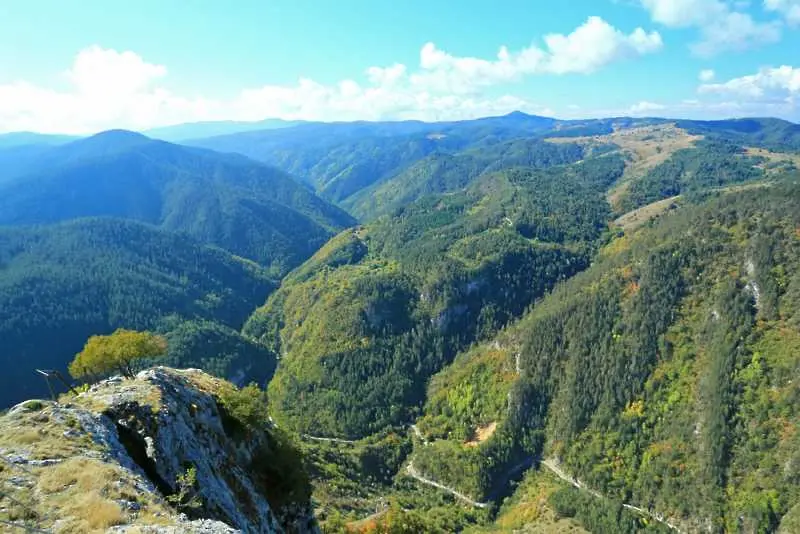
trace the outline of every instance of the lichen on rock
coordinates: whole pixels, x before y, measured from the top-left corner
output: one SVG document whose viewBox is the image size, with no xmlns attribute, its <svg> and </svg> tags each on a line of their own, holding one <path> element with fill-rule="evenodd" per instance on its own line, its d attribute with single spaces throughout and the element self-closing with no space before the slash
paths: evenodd
<svg viewBox="0 0 800 534">
<path fill-rule="evenodd" d="M 197 370 L 177 370 L 160 367 L 141 372 L 133 379 L 112 378 L 98 383 L 82 393 L 59 402 L 31 401 L 17 405 L 0 418 L 0 478 L 7 493 L 0 497 L 0 519 L 59 532 L 181 533 L 186 532 L 230 533 L 317 532 L 317 526 L 310 509 L 309 494 L 301 489 L 278 495 L 275 490 L 287 488 L 287 480 L 298 481 L 302 489 L 305 475 L 283 459 L 286 452 L 276 429 L 247 427 L 246 432 L 231 432 L 231 417 L 218 394 L 232 385 Z M 184 506 L 175 495 L 192 494 L 192 506 Z M 179 487 L 189 469 L 192 473 L 191 488 Z"/>
</svg>

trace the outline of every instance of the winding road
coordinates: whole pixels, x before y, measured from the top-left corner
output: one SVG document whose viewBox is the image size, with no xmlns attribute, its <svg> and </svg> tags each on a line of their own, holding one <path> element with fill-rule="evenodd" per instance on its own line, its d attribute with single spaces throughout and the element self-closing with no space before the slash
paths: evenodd
<svg viewBox="0 0 800 534">
<path fill-rule="evenodd" d="M 493 503 L 487 502 L 478 502 L 452 488 L 425 477 L 413 466 L 413 460 L 407 465 L 406 469 L 409 475 L 421 483 L 432 486 L 444 491 L 473 506 L 480 508 L 486 508 Z"/>
<path fill-rule="evenodd" d="M 544 459 L 540 465 L 545 467 L 559 478 L 578 489 L 584 491 L 598 498 L 605 498 L 602 494 L 587 487 L 584 483 L 568 474 L 560 468 L 557 462 L 552 459 Z M 651 512 L 631 504 L 623 503 L 623 508 L 627 509 L 656 521 L 679 533 L 682 533 L 678 526 L 672 523 L 661 514 Z"/>
<path fill-rule="evenodd" d="M 350 440 L 338 438 L 333 438 L 314 436 L 306 434 L 301 434 L 301 438 L 308 440 L 318 441 L 323 442 L 337 443 L 344 444 L 355 444 L 358 442 L 355 440 Z"/>
</svg>

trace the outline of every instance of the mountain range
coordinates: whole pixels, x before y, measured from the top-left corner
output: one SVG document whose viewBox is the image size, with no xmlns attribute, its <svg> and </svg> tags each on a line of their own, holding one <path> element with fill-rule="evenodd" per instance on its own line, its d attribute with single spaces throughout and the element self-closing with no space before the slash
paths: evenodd
<svg viewBox="0 0 800 534">
<path fill-rule="evenodd" d="M 125 327 L 162 333 L 169 344 L 163 364 L 202 369 L 241 385 L 254 381 L 267 390 L 269 421 L 298 444 L 311 480 L 316 517 L 325 532 L 392 532 L 403 525 L 420 532 L 794 532 L 800 516 L 800 381 L 800 331 L 796 314 L 800 296 L 800 126 L 776 119 L 688 120 L 616 118 L 565 121 L 519 113 L 460 122 L 201 123 L 142 134 L 117 130 L 78 139 L 30 135 L 0 136 L 0 336 L 3 340 L 0 406 L 48 393 L 35 368 L 62 370 L 89 336 Z"/>
</svg>

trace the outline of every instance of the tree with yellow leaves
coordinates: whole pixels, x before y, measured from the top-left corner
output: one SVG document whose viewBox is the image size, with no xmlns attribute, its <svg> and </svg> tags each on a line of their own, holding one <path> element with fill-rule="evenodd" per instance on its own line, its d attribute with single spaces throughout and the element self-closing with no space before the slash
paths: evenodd
<svg viewBox="0 0 800 534">
<path fill-rule="evenodd" d="M 135 362 L 143 360 L 161 357 L 166 353 L 167 343 L 164 337 L 147 332 L 141 332 L 123 329 L 119 329 L 109 335 L 98 335 L 90 337 L 82 350 L 69 366 L 69 372 L 75 379 L 88 378 L 96 379 L 117 372 L 127 377 L 133 378 Z"/>
</svg>

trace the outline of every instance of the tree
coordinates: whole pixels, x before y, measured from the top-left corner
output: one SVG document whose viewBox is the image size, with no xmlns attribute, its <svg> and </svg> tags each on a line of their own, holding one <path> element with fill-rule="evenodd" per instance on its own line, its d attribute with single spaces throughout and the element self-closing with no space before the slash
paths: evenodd
<svg viewBox="0 0 800 534">
<path fill-rule="evenodd" d="M 83 349 L 75 358 L 69 366 L 69 373 L 76 378 L 95 378 L 110 374 L 116 371 L 130 378 L 134 376 L 134 364 L 138 361 L 162 357 L 166 352 L 168 346 L 164 337 L 146 332 L 140 332 L 123 329 L 119 329 L 109 335 L 99 335 L 90 337 Z"/>
</svg>

